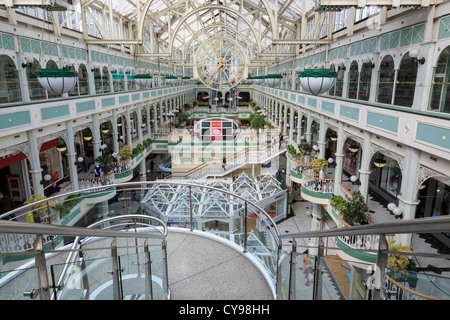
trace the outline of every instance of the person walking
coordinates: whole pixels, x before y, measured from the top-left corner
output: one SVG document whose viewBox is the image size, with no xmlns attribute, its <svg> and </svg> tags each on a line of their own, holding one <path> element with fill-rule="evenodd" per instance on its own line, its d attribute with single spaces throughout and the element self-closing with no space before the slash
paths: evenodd
<svg viewBox="0 0 450 320">
<path fill-rule="evenodd" d="M 281 132 L 279 135 L 279 148 L 281 149 L 282 142 L 283 140 L 283 136 Z"/>
<path fill-rule="evenodd" d="M 225 171 L 227 170 L 225 169 L 226 163 L 226 159 L 224 155 L 222 163 L 222 167 L 224 170 Z"/>
</svg>

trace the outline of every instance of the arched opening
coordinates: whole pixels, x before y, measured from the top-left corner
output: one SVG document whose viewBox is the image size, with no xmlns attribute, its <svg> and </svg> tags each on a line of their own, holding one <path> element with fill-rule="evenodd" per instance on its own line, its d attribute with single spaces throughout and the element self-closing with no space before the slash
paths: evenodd
<svg viewBox="0 0 450 320">
<path fill-rule="evenodd" d="M 103 91 L 104 93 L 108 93 L 112 90 L 110 90 L 110 85 L 109 72 L 107 67 L 103 67 L 102 80 Z"/>
<path fill-rule="evenodd" d="M 352 61 L 349 72 L 348 85 L 348 98 L 352 99 L 356 99 L 358 94 L 358 84 L 359 76 L 358 69 L 358 65 L 356 61 Z"/>
<path fill-rule="evenodd" d="M 10 103 L 20 101 L 22 100 L 20 87 L 20 83 L 17 69 L 13 61 L 9 56 L 5 55 L 0 55 L 0 103 Z"/>
<path fill-rule="evenodd" d="M 37 78 L 36 73 L 38 71 L 42 68 L 41 67 L 38 61 L 34 59 L 33 63 L 29 67 L 27 64 L 26 69 L 28 86 L 29 92 L 30 100 L 39 100 L 46 99 L 46 93 L 45 89 L 41 86 Z"/>
<path fill-rule="evenodd" d="M 369 99 L 371 83 L 372 69 L 373 71 L 371 63 L 363 63 L 361 69 L 359 81 L 358 98 L 360 100 L 368 101 Z"/>
<path fill-rule="evenodd" d="M 378 83 L 378 93 L 377 102 L 382 103 L 391 104 L 393 91 L 395 71 L 394 68 L 394 61 L 391 56 L 387 55 L 382 60 L 380 64 L 379 78 Z"/>
<path fill-rule="evenodd" d="M 101 73 L 99 68 L 95 68 L 93 74 L 94 72 L 94 77 L 95 91 L 98 95 L 98 93 L 103 93 L 102 80 L 102 78 Z"/>
<path fill-rule="evenodd" d="M 450 47 L 446 47 L 439 56 L 434 72 L 434 77 L 432 85 L 431 97 L 429 109 L 433 111 L 443 112 L 450 113 L 450 92 L 449 88 L 450 80 Z"/>
<path fill-rule="evenodd" d="M 407 52 L 402 58 L 398 72 L 397 77 L 395 95 L 394 104 L 400 106 L 411 107 L 413 103 L 416 83 L 417 73 L 417 63 L 412 61 Z"/>
<path fill-rule="evenodd" d="M 369 177 L 369 183 L 371 190 L 378 194 L 386 203 L 393 202 L 397 203 L 397 195 L 400 191 L 402 176 L 401 170 L 397 160 L 381 152 L 376 152 L 371 161 L 371 173 Z"/>
<path fill-rule="evenodd" d="M 78 81 L 79 91 L 79 95 L 87 95 L 89 94 L 88 81 L 88 75 L 86 67 L 84 64 L 81 64 L 78 69 Z"/>
</svg>

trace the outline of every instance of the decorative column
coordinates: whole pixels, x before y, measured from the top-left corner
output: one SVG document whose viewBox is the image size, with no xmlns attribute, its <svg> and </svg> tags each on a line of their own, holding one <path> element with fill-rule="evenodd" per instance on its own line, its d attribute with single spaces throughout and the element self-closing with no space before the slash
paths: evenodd
<svg viewBox="0 0 450 320">
<path fill-rule="evenodd" d="M 137 116 L 137 131 L 139 142 L 140 143 L 142 144 L 143 142 L 142 125 L 142 117 L 141 106 L 138 104 L 136 112 Z"/>
<path fill-rule="evenodd" d="M 415 218 L 416 209 L 418 202 L 417 196 L 418 188 L 418 179 L 420 164 L 419 165 L 420 150 L 407 146 L 405 154 L 404 163 L 402 167 L 402 178 L 400 192 L 397 196 L 399 200 L 398 207 L 402 210 L 403 220 L 411 220 Z M 399 242 L 404 245 L 411 245 L 412 235 L 410 234 L 399 234 L 395 236 L 397 242 Z"/>
<path fill-rule="evenodd" d="M 158 131 L 157 114 L 157 105 L 156 101 L 153 105 L 153 115 L 154 131 L 156 132 Z"/>
<path fill-rule="evenodd" d="M 40 183 L 42 179 L 42 169 L 40 165 L 39 154 L 40 146 L 37 142 L 35 129 L 27 131 L 28 145 L 29 143 L 28 157 L 30 164 L 30 171 L 32 179 L 33 190 L 35 195 L 39 194 L 44 195 L 43 185 Z"/>
<path fill-rule="evenodd" d="M 301 143 L 302 127 L 302 116 L 303 116 L 301 112 L 298 113 L 297 126 L 297 144 L 299 144 Z"/>
<path fill-rule="evenodd" d="M 288 106 L 285 102 L 284 104 L 284 108 L 283 125 L 283 133 L 284 135 L 287 131 L 287 127 L 288 119 L 287 120 L 288 114 Z"/>
<path fill-rule="evenodd" d="M 312 137 L 312 131 L 311 133 L 312 125 L 312 118 L 311 113 L 308 109 L 307 114 L 307 125 L 305 133 L 307 143 L 311 143 Z"/>
<path fill-rule="evenodd" d="M 318 157 L 321 158 L 325 158 L 325 154 L 326 140 L 325 142 L 326 136 L 326 128 L 325 117 L 324 115 L 320 115 L 320 122 L 319 133 L 318 142 L 319 152 Z"/>
<path fill-rule="evenodd" d="M 118 153 L 119 151 L 119 145 L 118 138 L 119 136 L 117 124 L 117 113 L 116 109 L 113 109 L 112 118 L 112 131 L 113 147 L 113 151 L 114 153 Z"/>
<path fill-rule="evenodd" d="M 342 180 L 343 162 L 344 152 L 343 154 L 344 145 L 346 138 L 344 132 L 344 124 L 340 121 L 338 125 L 337 136 L 337 144 L 335 156 L 336 157 L 335 161 L 336 161 L 335 173 L 334 180 L 335 178 L 334 184 L 334 188 L 336 194 L 338 189 L 339 191 L 339 184 L 340 184 Z"/>
<path fill-rule="evenodd" d="M 371 167 L 370 163 L 371 159 L 371 151 L 370 153 L 371 145 L 371 133 L 367 131 L 364 131 L 364 138 L 362 146 L 362 154 L 360 167 L 359 172 L 359 179 L 361 183 L 359 190 L 364 197 L 367 203 L 369 184 L 369 180 L 371 171 Z"/>
<path fill-rule="evenodd" d="M 294 114 L 295 112 L 292 106 L 288 109 L 290 110 L 289 123 L 289 130 L 288 128 L 289 134 L 289 143 L 291 139 L 292 141 L 293 139 L 294 121 Z"/>
<path fill-rule="evenodd" d="M 23 68 L 21 64 L 26 63 L 25 58 L 25 56 L 23 52 L 19 52 L 17 53 L 18 65 L 17 67 L 19 80 L 20 82 L 20 86 L 22 101 L 24 102 L 28 102 L 31 100 L 30 97 L 28 84 L 27 71 L 27 67 Z"/>
<path fill-rule="evenodd" d="M 92 115 L 92 131 L 93 137 L 92 142 L 93 146 L 94 158 L 94 162 L 100 154 L 101 156 L 100 147 L 101 143 L 100 126 L 99 115 L 96 113 Z"/>
<path fill-rule="evenodd" d="M 150 103 L 148 100 L 145 107 L 146 109 L 147 118 L 146 116 L 146 125 L 149 139 L 150 137 L 151 139 L 151 131 L 150 114 Z"/>
<path fill-rule="evenodd" d="M 75 134 L 73 130 L 72 121 L 66 121 L 66 131 L 67 135 L 66 139 L 67 149 L 66 154 L 69 167 L 69 173 L 72 184 L 72 191 L 79 190 L 78 177 L 78 173 L 76 161 L 77 161 L 77 155 L 75 149 L 75 145 L 74 138 Z"/>
<path fill-rule="evenodd" d="M 132 136 L 131 125 L 131 121 L 130 106 L 127 106 L 126 109 L 126 127 L 127 145 L 129 145 L 131 148 L 132 146 Z"/>
</svg>

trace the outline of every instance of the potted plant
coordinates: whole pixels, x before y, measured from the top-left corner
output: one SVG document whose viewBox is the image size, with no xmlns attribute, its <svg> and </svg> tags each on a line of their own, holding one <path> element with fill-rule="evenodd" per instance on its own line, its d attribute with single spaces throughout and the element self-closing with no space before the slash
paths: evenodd
<svg viewBox="0 0 450 320">
<path fill-rule="evenodd" d="M 345 204 L 342 209 L 341 212 L 342 219 L 351 226 L 360 224 L 367 219 L 368 209 L 367 205 L 363 196 L 359 190 L 355 190 L 357 191 L 353 191 L 351 200 L 345 202 Z"/>
<path fill-rule="evenodd" d="M 308 142 L 303 142 L 298 145 L 299 150 L 299 154 L 300 153 L 305 156 L 309 156 L 311 153 L 313 149 L 312 146 L 312 144 Z"/>
<path fill-rule="evenodd" d="M 324 168 L 327 166 L 328 162 L 326 159 L 322 158 L 317 158 L 319 159 L 312 160 L 310 164 L 312 168 L 314 171 L 315 175 L 317 175 L 318 176 L 320 171 L 325 169 Z"/>
<path fill-rule="evenodd" d="M 148 138 L 147 139 L 143 141 L 143 144 L 146 149 L 149 148 L 152 142 L 152 139 Z"/>
<path fill-rule="evenodd" d="M 122 160 L 127 160 L 131 158 L 132 154 L 132 147 L 127 145 L 119 149 L 119 156 L 120 156 Z"/>
<path fill-rule="evenodd" d="M 99 165 L 104 174 L 106 174 L 113 170 L 114 168 L 112 155 L 106 154 L 107 155 L 102 155 L 97 157 L 95 160 Z"/>
<path fill-rule="evenodd" d="M 339 210 L 340 210 L 346 205 L 346 201 L 342 196 L 338 195 L 337 195 L 332 198 L 330 203 L 331 205 Z"/>
<path fill-rule="evenodd" d="M 287 151 L 291 156 L 295 156 L 297 154 L 296 150 L 294 146 L 290 144 L 290 145 L 287 146 Z"/>
<path fill-rule="evenodd" d="M 259 129 L 264 128 L 264 127 L 266 124 L 265 117 L 261 115 L 257 114 L 251 114 L 248 119 L 250 124 L 251 128 L 257 130 L 257 134 L 259 134 Z"/>
<path fill-rule="evenodd" d="M 38 222 L 43 221 L 46 215 L 49 214 L 48 209 L 48 207 L 53 207 L 54 205 L 54 201 L 52 200 L 48 200 L 48 202 L 42 202 L 38 204 L 31 206 L 31 211 L 27 214 L 26 221 L 29 222 Z M 25 200 L 24 205 L 28 205 L 35 202 L 45 199 L 47 199 L 47 197 L 40 194 L 36 194 Z"/>
<path fill-rule="evenodd" d="M 404 276 L 407 274 L 409 265 L 410 263 L 409 256 L 404 254 L 389 254 L 388 256 L 387 267 L 392 271 L 400 271 L 400 276 Z M 408 246 L 403 245 L 400 243 L 398 243 L 394 240 L 388 240 L 389 251 L 408 252 L 412 252 L 412 249 Z"/>
</svg>

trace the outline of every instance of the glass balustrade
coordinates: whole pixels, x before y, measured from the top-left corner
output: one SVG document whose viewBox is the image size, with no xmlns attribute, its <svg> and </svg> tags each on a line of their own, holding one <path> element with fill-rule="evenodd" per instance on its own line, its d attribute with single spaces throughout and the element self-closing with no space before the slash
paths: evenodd
<svg viewBox="0 0 450 320">
<path fill-rule="evenodd" d="M 167 274 L 166 239 L 168 228 L 213 235 L 239 250 L 260 267 L 276 294 L 277 299 L 305 300 L 320 299 L 328 300 L 345 299 L 377 299 L 372 288 L 371 271 L 378 262 L 380 252 L 386 255 L 377 244 L 371 248 L 350 248 L 329 247 L 337 238 L 373 235 L 380 241 L 380 234 L 394 234 L 395 230 L 385 228 L 400 228 L 406 221 L 368 233 L 365 228 L 377 228 L 373 225 L 359 226 L 361 233 L 354 233 L 355 227 L 316 231 L 303 236 L 310 239 L 310 246 L 286 248 L 281 242 L 289 238 L 295 244 L 296 235 L 281 235 L 274 220 L 275 213 L 268 214 L 255 198 L 250 185 L 236 193 L 228 191 L 227 186 L 165 181 L 146 182 L 121 184 L 75 191 L 42 200 L 3 215 L 3 219 L 13 213 L 16 221 L 8 222 L 0 219 L 0 254 L 3 264 L 0 282 L 0 299 L 56 299 L 60 300 L 97 299 L 168 299 L 170 295 Z M 382 265 L 384 272 L 380 299 L 411 299 L 448 298 L 449 283 L 448 278 L 417 274 L 417 286 L 413 288 L 408 280 L 410 276 L 387 269 Z M 378 258 L 376 263 L 362 263 L 352 254 L 349 260 L 335 258 L 338 250 L 352 252 L 357 254 L 369 252 Z M 43 282 L 37 268 L 43 253 L 51 253 L 45 264 L 49 269 L 48 290 L 40 290 Z M 325 238 L 327 245 L 320 250 L 312 239 L 322 236 L 321 232 L 336 233 Z M 444 219 L 436 228 L 443 229 L 450 224 L 449 218 Z M 426 220 L 425 224 L 413 227 L 421 230 L 436 220 Z M 120 236 L 108 236 L 101 232 L 120 232 Z M 63 231 L 59 232 L 59 226 L 77 226 Z M 39 218 L 32 221 L 26 218 L 34 215 Z M 13 270 L 21 265 L 23 270 Z"/>
</svg>

